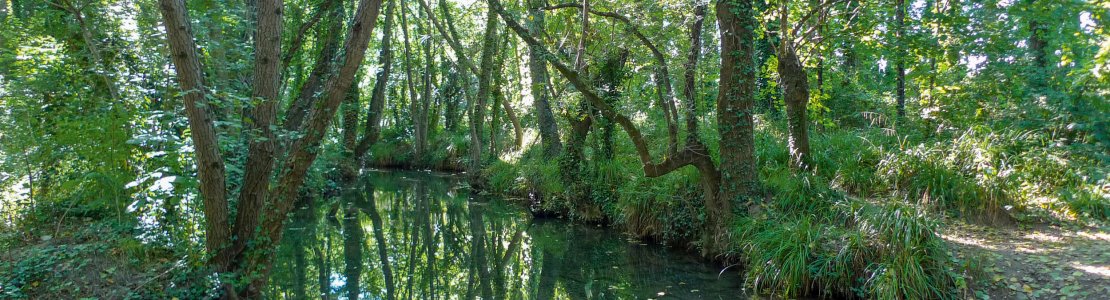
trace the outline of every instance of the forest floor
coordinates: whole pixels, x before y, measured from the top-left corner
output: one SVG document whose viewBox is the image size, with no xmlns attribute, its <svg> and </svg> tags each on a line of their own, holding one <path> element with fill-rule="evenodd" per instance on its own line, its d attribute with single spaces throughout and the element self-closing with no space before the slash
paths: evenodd
<svg viewBox="0 0 1110 300">
<path fill-rule="evenodd" d="M 975 278 L 969 278 L 972 292 L 969 298 L 990 299 L 1110 299 L 1110 228 L 1104 227 L 1099 228 L 1068 225 L 1021 224 L 1007 228 L 968 224 L 963 222 L 950 222 L 941 236 L 951 244 L 957 257 L 963 261 L 978 264 L 981 271 Z"/>
<path fill-rule="evenodd" d="M 144 246 L 132 237 L 130 228 L 122 228 L 112 221 L 71 218 L 64 223 L 45 224 L 29 231 L 6 233 L 0 236 L 4 240 L 0 244 L 0 299 L 86 299 L 90 295 L 96 295 L 98 299 L 122 299 L 138 297 L 145 290 L 157 290 L 163 287 L 170 271 L 182 266 L 173 262 L 168 252 Z"/>
</svg>

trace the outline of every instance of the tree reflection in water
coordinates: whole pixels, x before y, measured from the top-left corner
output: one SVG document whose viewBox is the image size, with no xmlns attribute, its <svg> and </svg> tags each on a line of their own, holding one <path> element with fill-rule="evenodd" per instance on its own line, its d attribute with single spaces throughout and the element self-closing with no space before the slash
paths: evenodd
<svg viewBox="0 0 1110 300">
<path fill-rule="evenodd" d="M 741 295 L 739 281 L 733 274 L 718 279 L 719 268 L 683 252 L 627 240 L 619 230 L 578 225 L 560 220 L 533 220 L 525 210 L 501 200 L 481 196 L 470 200 L 468 190 L 453 177 L 405 172 L 370 172 L 354 186 L 347 188 L 338 199 L 302 199 L 280 249 L 269 288 L 270 298 L 308 299 L 617 299 L 674 296 L 682 298 L 733 299 Z"/>
</svg>

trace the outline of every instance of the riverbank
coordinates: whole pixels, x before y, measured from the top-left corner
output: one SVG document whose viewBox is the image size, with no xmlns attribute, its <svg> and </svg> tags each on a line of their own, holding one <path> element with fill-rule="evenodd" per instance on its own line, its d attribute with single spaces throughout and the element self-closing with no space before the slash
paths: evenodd
<svg viewBox="0 0 1110 300">
<path fill-rule="evenodd" d="M 951 239 L 949 231 L 966 224 L 1009 231 L 1014 237 L 1029 234 L 1026 228 L 1047 227 L 1101 235 L 1110 216 L 1109 187 L 1100 176 L 1103 164 L 1096 149 L 1054 142 L 1050 134 L 999 128 L 980 127 L 936 133 L 917 128 L 905 128 L 896 136 L 883 129 L 841 129 L 816 132 L 812 138 L 815 152 L 812 171 L 799 173 L 790 168 L 783 125 L 771 121 L 760 128 L 755 137 L 762 150 L 757 153 L 766 198 L 757 205 L 737 214 L 732 245 L 710 258 L 743 266 L 746 284 L 766 291 L 796 295 L 826 295 L 892 298 L 909 295 L 927 298 L 1005 297 L 1033 296 L 1038 288 L 998 289 L 991 270 L 1001 270 L 1000 262 L 983 258 L 996 256 L 997 252 L 984 254 Z M 659 178 L 645 178 L 627 140 L 616 139 L 615 154 L 611 159 L 594 155 L 577 174 L 566 175 L 560 162 L 526 150 L 489 163 L 483 173 L 489 193 L 528 199 L 528 205 L 542 215 L 559 215 L 582 222 L 611 224 L 632 235 L 702 251 L 700 236 L 705 222 L 697 171 L 685 168 Z M 1011 278 L 1041 278 L 1020 268 L 1006 268 Z M 1082 271 L 1088 283 L 1100 283 L 1101 273 Z M 995 240 L 1000 250 L 1018 244 L 1019 239 Z M 987 241 L 991 236 L 979 230 L 973 238 Z M 1104 244 L 1096 241 L 1083 247 L 1100 250 Z M 1072 295 L 1063 285 L 1054 289 L 1063 296 Z M 1097 266 L 1100 262 L 1088 256 L 1081 259 Z M 1053 294 L 1046 289 L 1037 295 Z"/>
<path fill-rule="evenodd" d="M 5 250 L 0 256 L 4 298 L 57 299 L 96 295 L 107 298 L 148 297 L 178 297 L 182 299 L 204 295 L 205 290 L 198 290 L 196 270 L 201 270 L 194 253 L 182 252 L 185 248 L 163 247 L 156 243 L 143 243 L 137 237 L 144 234 L 127 221 L 121 223 L 109 214 L 79 212 L 64 219 L 62 223 L 42 222 L 32 230 L 6 233 L 0 241 Z M 967 285 L 959 297 L 982 299 L 1035 299 L 1039 298 L 1098 299 L 1109 284 L 1110 236 L 1105 228 L 1059 225 L 1033 225 L 1023 221 L 1009 228 L 968 224 L 958 220 L 946 219 L 938 228 L 938 234 L 946 243 L 954 260 L 964 264 Z M 673 296 L 679 288 L 686 294 L 705 291 L 702 287 L 671 287 L 660 291 Z M 331 243 L 335 255 L 342 255 L 342 232 L 332 234 Z M 376 183 L 386 189 L 396 189 L 394 181 Z M 625 231 L 627 227 L 615 222 L 614 230 Z M 624 240 L 633 248 L 641 243 L 634 240 Z M 742 277 L 735 277 L 734 282 L 739 285 L 746 281 Z M 512 229 L 508 234 L 499 240 L 512 240 Z M 44 220 L 57 220 L 44 214 L 39 216 Z M 375 248 L 368 248 L 365 255 L 373 255 Z M 344 270 L 340 265 L 330 266 L 335 271 Z M 520 205 L 528 205 L 528 201 L 515 200 Z M 790 235 L 782 235 L 779 240 L 789 240 Z M 290 229 L 296 232 L 304 229 L 296 226 Z M 742 268 L 732 267 L 727 270 L 742 271 Z M 384 214 L 402 217 L 406 214 Z M 342 200 L 326 200 L 323 204 Z"/>
</svg>

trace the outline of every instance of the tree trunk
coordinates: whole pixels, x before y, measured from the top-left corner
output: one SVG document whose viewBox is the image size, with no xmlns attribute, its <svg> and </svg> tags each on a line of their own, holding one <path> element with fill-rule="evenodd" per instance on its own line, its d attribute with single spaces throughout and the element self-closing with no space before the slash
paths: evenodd
<svg viewBox="0 0 1110 300">
<path fill-rule="evenodd" d="M 199 185 L 205 218 L 205 248 L 212 257 L 209 263 L 218 271 L 223 272 L 231 259 L 223 250 L 231 234 L 231 228 L 228 221 L 228 203 L 226 197 L 224 163 L 222 159 L 212 118 L 206 108 L 211 107 L 206 99 L 207 94 L 193 36 L 186 12 L 184 0 L 160 0 L 161 12 L 163 17 L 167 40 L 179 85 L 182 92 L 197 163 Z"/>
<path fill-rule="evenodd" d="M 529 68 L 532 82 L 531 91 L 534 102 L 534 111 L 538 121 L 540 134 L 544 149 L 544 157 L 553 158 L 559 155 L 562 147 L 557 122 L 552 111 L 545 85 L 548 81 L 547 64 L 539 55 L 535 46 L 529 46 Z M 533 36 L 541 36 L 545 30 L 545 16 L 541 7 L 545 5 L 543 0 L 529 0 L 529 30 Z"/>
<path fill-rule="evenodd" d="M 413 138 L 414 164 L 420 165 L 423 159 L 423 150 L 421 136 L 422 134 L 420 126 L 420 107 L 419 103 L 422 101 L 417 94 L 415 86 L 415 78 L 413 70 L 411 47 L 409 36 L 409 30 L 406 10 L 402 8 L 400 12 L 401 22 L 401 30 L 403 39 L 403 43 L 405 74 L 405 81 L 408 94 L 408 103 L 410 124 L 413 129 Z"/>
<path fill-rule="evenodd" d="M 488 99 L 493 95 L 492 88 L 493 72 L 497 39 L 497 28 L 498 24 L 496 15 L 491 9 L 487 14 L 481 54 L 481 67 L 479 72 L 477 97 L 470 109 L 470 161 L 467 172 L 473 185 L 481 182 L 480 174 L 483 166 L 482 147 L 482 126 L 485 121 L 485 107 Z"/>
<path fill-rule="evenodd" d="M 338 162 L 338 168 L 340 175 L 340 181 L 344 184 L 350 183 L 357 175 L 360 167 L 357 163 L 357 159 L 354 152 L 357 143 L 359 119 L 360 101 L 360 92 L 357 86 L 350 88 L 343 101 L 342 106 L 342 131 L 341 142 L 342 150 L 341 157 Z M 360 75 L 356 77 L 356 82 L 361 81 Z"/>
<path fill-rule="evenodd" d="M 393 52 L 392 51 L 392 34 L 394 9 L 396 5 L 394 1 L 388 1 L 385 13 L 385 18 L 383 30 L 383 37 L 379 54 L 379 59 L 382 66 L 377 76 L 372 92 L 369 109 L 366 116 L 363 136 L 354 150 L 355 161 L 361 166 L 361 162 L 367 151 L 379 140 L 381 131 L 381 120 L 386 100 L 386 91 L 388 88 L 389 79 L 392 69 Z"/>
<path fill-rule="evenodd" d="M 897 0 L 896 5 L 896 44 L 896 65 L 897 87 L 896 93 L 897 101 L 897 113 L 898 117 L 905 117 L 905 62 L 906 58 L 905 35 L 905 26 L 904 22 L 905 14 L 905 0 Z"/>
<path fill-rule="evenodd" d="M 336 59 L 339 54 L 340 31 L 343 27 L 343 5 L 337 5 L 329 12 L 329 28 L 323 38 L 324 43 L 311 71 L 308 78 L 301 87 L 295 99 L 290 105 L 286 112 L 282 129 L 286 131 L 299 131 L 312 106 L 314 100 L 320 98 L 319 92 L 324 88 L 324 83 L 330 79 Z"/>
<path fill-rule="evenodd" d="M 318 146 L 323 138 L 325 130 L 334 117 L 338 107 L 352 85 L 357 70 L 363 61 L 381 6 L 381 0 L 360 0 L 356 13 L 349 28 L 344 49 L 343 62 L 335 74 L 325 85 L 323 102 L 314 107 L 306 124 L 304 136 L 296 141 L 291 148 L 291 155 L 287 158 L 281 169 L 278 183 L 269 200 L 262 224 L 263 241 L 256 241 L 265 251 L 250 261 L 250 266 L 244 270 L 261 274 L 252 280 L 245 294 L 254 297 L 266 282 L 276 244 L 281 244 L 283 223 L 304 180 L 308 169 L 318 154 Z"/>
<path fill-rule="evenodd" d="M 696 140 L 700 143 L 698 135 L 697 102 L 696 77 L 697 69 L 697 63 L 700 57 L 702 44 L 701 37 L 704 21 L 707 11 L 707 3 L 701 3 L 695 7 L 695 17 L 694 21 L 690 26 L 690 48 L 685 65 L 684 82 L 684 86 L 683 91 L 686 102 L 685 108 L 686 112 L 686 126 L 688 135 L 687 140 Z"/>
<path fill-rule="evenodd" d="M 788 144 L 791 166 L 796 169 L 803 170 L 807 169 L 810 156 L 810 151 L 808 133 L 807 104 L 810 96 L 809 89 L 808 77 L 796 53 L 794 46 L 784 40 L 783 45 L 778 48 L 778 71 L 782 85 L 786 107 L 788 127 Z"/>
<path fill-rule="evenodd" d="M 416 130 L 416 147 L 422 155 L 426 150 L 429 131 L 429 109 L 432 99 L 433 82 L 435 66 L 433 53 L 432 32 L 423 32 L 427 35 L 423 44 L 425 56 L 424 63 L 425 65 L 423 77 L 423 88 L 418 107 L 417 123 Z"/>
<path fill-rule="evenodd" d="M 720 89 L 717 102 L 718 130 L 721 136 L 720 149 L 730 149 L 720 153 L 720 185 L 719 199 L 713 203 L 707 203 L 707 224 L 709 228 L 709 239 L 705 244 L 708 249 L 722 249 L 726 246 L 728 230 L 735 208 L 741 208 L 757 198 L 759 186 L 754 144 L 753 104 L 756 69 L 753 62 L 754 42 L 754 30 L 757 26 L 751 1 L 722 1 L 717 4 L 716 9 L 720 29 L 721 51 Z"/>
<path fill-rule="evenodd" d="M 235 241 L 232 250 L 233 264 L 240 262 L 249 242 L 254 240 L 258 228 L 263 202 L 269 197 L 270 181 L 273 171 L 275 148 L 275 136 L 271 129 L 276 117 L 276 106 L 280 92 L 281 77 L 282 17 L 284 5 L 281 0 L 260 0 L 256 7 L 259 11 L 257 16 L 258 24 L 255 33 L 255 61 L 253 73 L 253 89 L 252 96 L 258 104 L 254 107 L 247 119 L 245 126 L 249 142 L 247 159 L 243 184 L 238 203 L 235 227 Z M 240 267 L 235 265 L 233 271 Z"/>
<path fill-rule="evenodd" d="M 1025 8 L 1030 13 L 1026 16 L 1029 18 L 1028 25 L 1030 33 L 1028 40 L 1029 50 L 1032 54 L 1033 60 L 1034 73 L 1030 81 L 1035 93 L 1044 93 L 1039 89 L 1043 89 L 1046 85 L 1047 79 L 1047 66 L 1048 66 L 1046 49 L 1048 44 L 1045 38 L 1045 32 L 1044 25 L 1039 22 L 1033 12 L 1039 12 L 1042 10 L 1036 7 L 1038 0 L 1027 0 L 1025 4 L 1029 7 Z"/>
</svg>

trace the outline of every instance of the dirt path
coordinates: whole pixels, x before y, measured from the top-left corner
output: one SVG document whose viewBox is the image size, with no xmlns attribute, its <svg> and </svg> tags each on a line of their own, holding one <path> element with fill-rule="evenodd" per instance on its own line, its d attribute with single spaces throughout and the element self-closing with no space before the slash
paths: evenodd
<svg viewBox="0 0 1110 300">
<path fill-rule="evenodd" d="M 971 288 L 970 298 L 985 299 L 1110 299 L 1110 230 L 1106 228 L 1072 228 L 1042 225 L 1034 226 L 1022 226 L 1012 229 L 1001 229 L 961 223 L 951 223 L 941 236 L 953 246 L 956 256 L 966 262 L 979 263 L 983 271 L 977 278 L 970 278 Z"/>
</svg>

